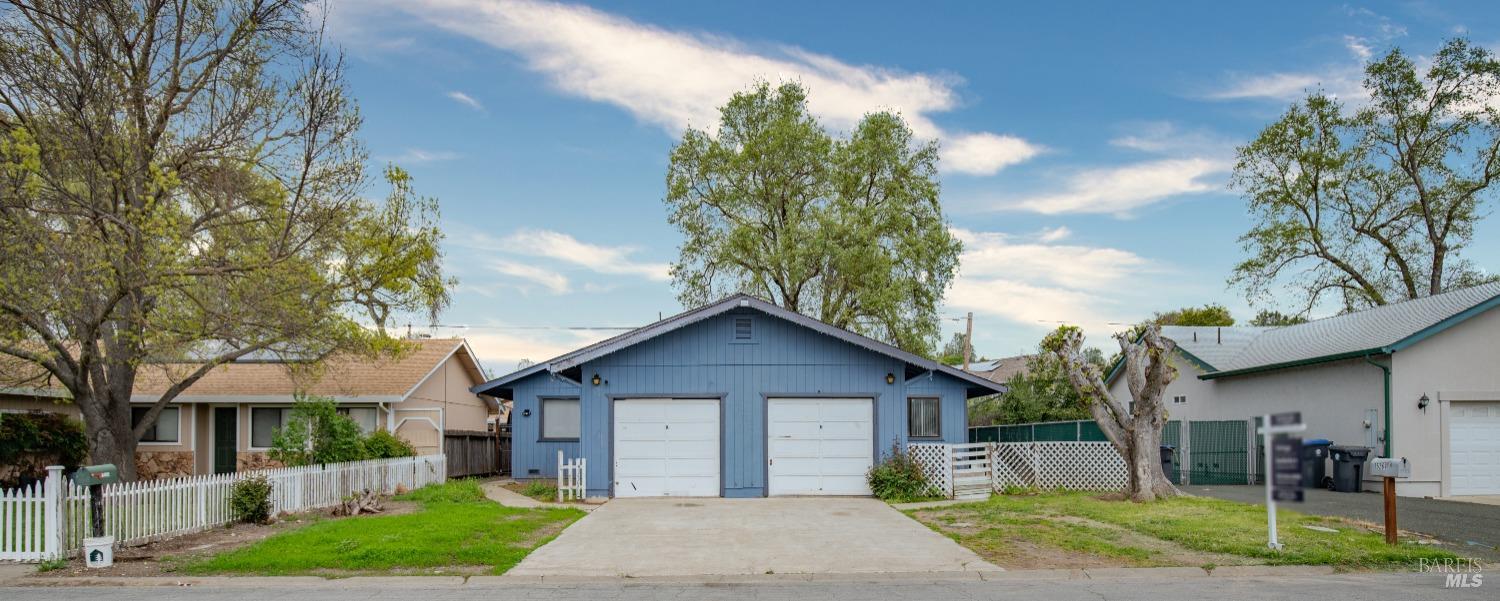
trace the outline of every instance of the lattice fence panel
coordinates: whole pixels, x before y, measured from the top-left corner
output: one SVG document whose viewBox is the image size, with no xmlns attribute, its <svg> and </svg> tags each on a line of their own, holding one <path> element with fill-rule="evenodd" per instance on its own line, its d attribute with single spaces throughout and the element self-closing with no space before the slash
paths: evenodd
<svg viewBox="0 0 1500 601">
<path fill-rule="evenodd" d="M 921 465 L 929 486 L 928 494 L 951 498 L 953 493 L 951 476 L 952 472 L 952 457 L 949 449 L 950 445 L 938 443 L 910 443 L 908 447 L 908 452 L 911 458 Z"/>
<path fill-rule="evenodd" d="M 993 446 L 993 483 L 997 491 L 1009 486 L 1075 490 L 1121 490 L 1126 486 L 1128 479 L 1125 461 L 1108 442 L 1036 442 L 1032 443 L 1000 443 Z"/>
</svg>

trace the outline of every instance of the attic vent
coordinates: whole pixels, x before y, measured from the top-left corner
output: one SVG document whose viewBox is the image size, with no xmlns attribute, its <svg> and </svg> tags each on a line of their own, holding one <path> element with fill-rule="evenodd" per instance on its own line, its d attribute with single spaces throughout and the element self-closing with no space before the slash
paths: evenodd
<svg viewBox="0 0 1500 601">
<path fill-rule="evenodd" d="M 752 319 L 748 317 L 736 317 L 734 320 L 734 340 L 750 340 L 752 337 Z"/>
</svg>

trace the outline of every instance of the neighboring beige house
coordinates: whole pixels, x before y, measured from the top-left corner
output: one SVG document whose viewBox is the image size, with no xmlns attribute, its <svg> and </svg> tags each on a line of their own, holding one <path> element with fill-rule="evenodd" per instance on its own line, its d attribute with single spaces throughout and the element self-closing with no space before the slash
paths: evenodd
<svg viewBox="0 0 1500 601">
<path fill-rule="evenodd" d="M 1028 372 L 1028 362 L 1036 355 L 1020 355 L 991 360 L 986 360 L 972 363 L 968 371 L 991 381 L 1004 384 L 1016 375 Z"/>
<path fill-rule="evenodd" d="M 469 392 L 469 388 L 485 380 L 473 351 L 463 339 L 418 339 L 414 350 L 395 360 L 370 360 L 334 356 L 323 362 L 317 373 L 301 373 L 280 361 L 242 360 L 215 369 L 178 396 L 161 414 L 139 443 L 136 458 L 139 478 L 148 479 L 262 468 L 275 465 L 266 455 L 274 430 L 285 421 L 297 392 L 334 398 L 341 412 L 357 421 L 366 432 L 385 429 L 414 444 L 419 454 L 440 453 L 446 431 L 485 431 L 491 415 L 499 413 L 495 399 Z M 79 414 L 66 397 L 54 389 L 32 390 L 0 390 L 0 411 L 48 410 Z M 140 371 L 132 400 L 141 415 L 189 366 L 150 366 Z"/>
<path fill-rule="evenodd" d="M 1500 495 L 1500 282 L 1313 321 L 1305 324 L 1274 328 L 1166 326 L 1161 331 L 1178 345 L 1172 361 L 1179 374 L 1163 393 L 1163 401 L 1172 420 L 1242 420 L 1278 412 L 1299 411 L 1308 427 L 1305 438 L 1330 438 L 1335 444 L 1369 446 L 1379 456 L 1405 457 L 1411 464 L 1411 478 L 1398 480 L 1397 492 L 1404 496 Z M 1110 392 L 1120 399 L 1130 399 L 1124 380 L 1110 373 Z M 1374 479 L 1366 477 L 1366 490 L 1379 486 Z"/>
</svg>

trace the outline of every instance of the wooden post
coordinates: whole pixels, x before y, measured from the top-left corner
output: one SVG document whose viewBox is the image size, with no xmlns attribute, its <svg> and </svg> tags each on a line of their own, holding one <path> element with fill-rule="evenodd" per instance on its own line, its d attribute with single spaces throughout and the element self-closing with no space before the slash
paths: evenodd
<svg viewBox="0 0 1500 601">
<path fill-rule="evenodd" d="M 1397 529 L 1396 492 L 1396 483 L 1394 477 L 1386 476 L 1383 480 L 1385 531 L 1385 541 L 1391 545 L 1398 544 Z"/>
</svg>

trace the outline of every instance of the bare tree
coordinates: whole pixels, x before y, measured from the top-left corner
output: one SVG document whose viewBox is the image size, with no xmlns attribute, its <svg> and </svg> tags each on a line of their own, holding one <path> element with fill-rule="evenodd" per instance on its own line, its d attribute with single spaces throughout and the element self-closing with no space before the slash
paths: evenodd
<svg viewBox="0 0 1500 601">
<path fill-rule="evenodd" d="M 0 381 L 52 381 L 67 389 L 85 419 L 92 461 L 117 463 L 124 477 L 133 477 L 135 444 L 167 404 L 217 366 L 260 352 L 318 358 L 335 349 L 394 352 L 401 345 L 383 330 L 394 314 L 410 311 L 433 314 L 447 304 L 449 282 L 441 275 L 435 201 L 415 196 L 406 173 L 392 166 L 385 175 L 393 190 L 383 204 L 365 200 L 366 154 L 356 135 L 361 120 L 345 86 L 342 59 L 325 48 L 319 25 L 300 0 L 186 1 L 12 0 L 0 8 L 0 244 L 0 357 Z M 146 369 L 160 369 L 171 383 L 144 415 L 133 420 L 131 400 L 137 378 Z"/>
<path fill-rule="evenodd" d="M 1159 451 L 1166 414 L 1161 398 L 1166 387 L 1177 375 L 1169 360 L 1176 344 L 1160 336 L 1160 326 L 1146 323 L 1137 338 L 1128 332 L 1115 335 L 1122 352 L 1122 376 L 1126 380 L 1133 402 L 1124 405 L 1109 392 L 1099 364 L 1088 360 L 1082 331 L 1075 327 L 1063 326 L 1048 337 L 1043 345 L 1060 359 L 1068 378 L 1108 440 L 1127 462 L 1128 474 L 1127 496 L 1137 502 L 1181 495 L 1162 470 Z"/>
</svg>

